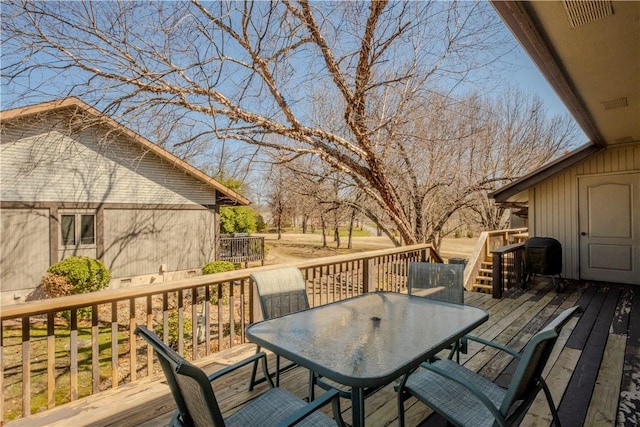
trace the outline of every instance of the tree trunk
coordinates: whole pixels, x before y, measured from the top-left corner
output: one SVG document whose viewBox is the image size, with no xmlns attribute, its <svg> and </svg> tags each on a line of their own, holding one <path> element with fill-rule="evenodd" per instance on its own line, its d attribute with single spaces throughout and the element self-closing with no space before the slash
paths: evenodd
<svg viewBox="0 0 640 427">
<path fill-rule="evenodd" d="M 350 217 L 348 233 L 348 249 L 353 249 L 353 244 L 352 242 L 354 225 L 355 221 L 356 213 L 357 213 L 355 209 L 352 209 L 352 212 Z"/>
<path fill-rule="evenodd" d="M 325 248 L 327 247 L 327 231 L 326 222 L 323 214 L 320 217 L 321 221 L 322 233 L 322 247 Z"/>
</svg>

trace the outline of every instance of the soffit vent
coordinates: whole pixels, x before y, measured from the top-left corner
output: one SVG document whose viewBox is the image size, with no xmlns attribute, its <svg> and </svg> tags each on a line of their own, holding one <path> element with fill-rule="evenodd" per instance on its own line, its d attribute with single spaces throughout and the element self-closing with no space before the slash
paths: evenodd
<svg viewBox="0 0 640 427">
<path fill-rule="evenodd" d="M 609 110 L 618 108 L 627 107 L 628 105 L 628 101 L 627 97 L 622 97 L 615 99 L 601 102 L 605 110 Z"/>
<path fill-rule="evenodd" d="M 592 1 L 576 0 L 564 0 L 562 3 L 567 13 L 571 29 L 586 24 L 613 14 L 612 2 L 608 0 L 596 0 Z"/>
</svg>

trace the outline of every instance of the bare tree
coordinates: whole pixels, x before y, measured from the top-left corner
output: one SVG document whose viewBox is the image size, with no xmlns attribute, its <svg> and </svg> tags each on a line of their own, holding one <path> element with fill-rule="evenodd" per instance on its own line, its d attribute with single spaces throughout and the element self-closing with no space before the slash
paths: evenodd
<svg viewBox="0 0 640 427">
<path fill-rule="evenodd" d="M 171 110 L 184 122 L 198 123 L 197 136 L 218 141 L 239 141 L 296 156 L 315 156 L 329 166 L 343 183 L 362 192 L 367 203 L 351 203 L 379 225 L 397 244 L 421 242 L 438 235 L 444 217 L 465 204 L 473 193 L 484 188 L 485 181 L 473 182 L 469 171 L 462 171 L 463 180 L 452 170 L 443 169 L 439 154 L 471 166 L 471 153 L 453 145 L 473 139 L 478 131 L 465 126 L 454 127 L 452 120 L 459 92 L 480 82 L 483 88 L 491 87 L 490 72 L 501 56 L 515 45 L 486 2 L 317 2 L 284 0 L 279 2 L 92 2 L 38 2 L 13 0 L 3 3 L 3 83 L 14 95 L 39 96 L 50 94 L 75 94 L 122 121 Z M 334 112 L 328 120 L 312 113 L 315 104 L 329 105 Z M 431 105 L 434 92 L 438 102 Z M 424 213 L 433 213 L 427 222 Z"/>
<path fill-rule="evenodd" d="M 499 98 L 490 101 L 485 100 L 482 107 L 487 113 L 483 124 L 479 156 L 474 169 L 476 176 L 484 176 L 489 184 L 473 195 L 473 199 L 468 206 L 475 222 L 488 229 L 499 229 L 508 226 L 509 212 L 503 207 L 499 207 L 488 197 L 488 193 L 530 172 L 568 150 L 577 138 L 577 128 L 571 117 L 557 115 L 549 117 L 542 101 L 539 97 L 529 95 L 518 89 L 507 87 Z"/>
<path fill-rule="evenodd" d="M 286 224 L 286 219 L 289 215 L 291 208 L 291 203 L 293 196 L 288 190 L 286 170 L 279 168 L 275 168 L 270 176 L 270 180 L 272 184 L 270 192 L 268 196 L 268 204 L 272 214 L 272 220 L 276 230 L 278 241 L 282 238 L 283 229 Z"/>
</svg>

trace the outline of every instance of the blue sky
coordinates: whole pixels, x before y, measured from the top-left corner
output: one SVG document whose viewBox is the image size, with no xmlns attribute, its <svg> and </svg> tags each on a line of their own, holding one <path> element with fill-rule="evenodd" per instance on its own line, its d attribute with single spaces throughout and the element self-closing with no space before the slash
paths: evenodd
<svg viewBox="0 0 640 427">
<path fill-rule="evenodd" d="M 517 51 L 513 51 L 514 61 L 521 69 L 516 73 L 514 73 L 514 79 L 513 84 L 535 93 L 543 100 L 551 115 L 558 114 L 566 114 L 571 115 L 552 87 L 549 84 L 525 51 L 519 45 Z M 586 135 L 580 130 L 580 136 L 581 140 L 576 141 L 576 147 L 588 142 Z"/>
<path fill-rule="evenodd" d="M 569 112 L 544 77 L 531 60 L 527 54 L 519 50 L 516 54 L 518 64 L 524 68 L 514 75 L 515 79 L 514 84 L 534 92 L 544 100 L 545 104 L 548 108 L 550 113 L 564 114 Z"/>
</svg>

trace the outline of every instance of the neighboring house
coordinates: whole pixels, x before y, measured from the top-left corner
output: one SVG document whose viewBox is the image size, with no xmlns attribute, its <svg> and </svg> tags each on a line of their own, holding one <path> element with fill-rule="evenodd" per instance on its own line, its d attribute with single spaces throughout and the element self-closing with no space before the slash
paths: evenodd
<svg viewBox="0 0 640 427">
<path fill-rule="evenodd" d="M 1 112 L 0 191 L 0 273 L 2 304 L 26 301 L 49 266 L 65 258 L 76 255 L 88 256 L 102 260 L 112 273 L 111 287 L 140 283 L 150 283 L 195 275 L 205 263 L 215 259 L 219 206 L 249 205 L 248 200 L 176 157 L 76 98 L 59 100 Z"/>
<path fill-rule="evenodd" d="M 554 237 L 561 242 L 563 249 L 563 276 L 574 279 L 614 282 L 640 285 L 640 2 L 583 1 L 579 2 L 511 2 L 493 1 L 495 8 L 553 87 L 589 138 L 590 143 L 493 193 L 492 197 L 499 203 L 528 208 L 529 236 Z"/>
</svg>

